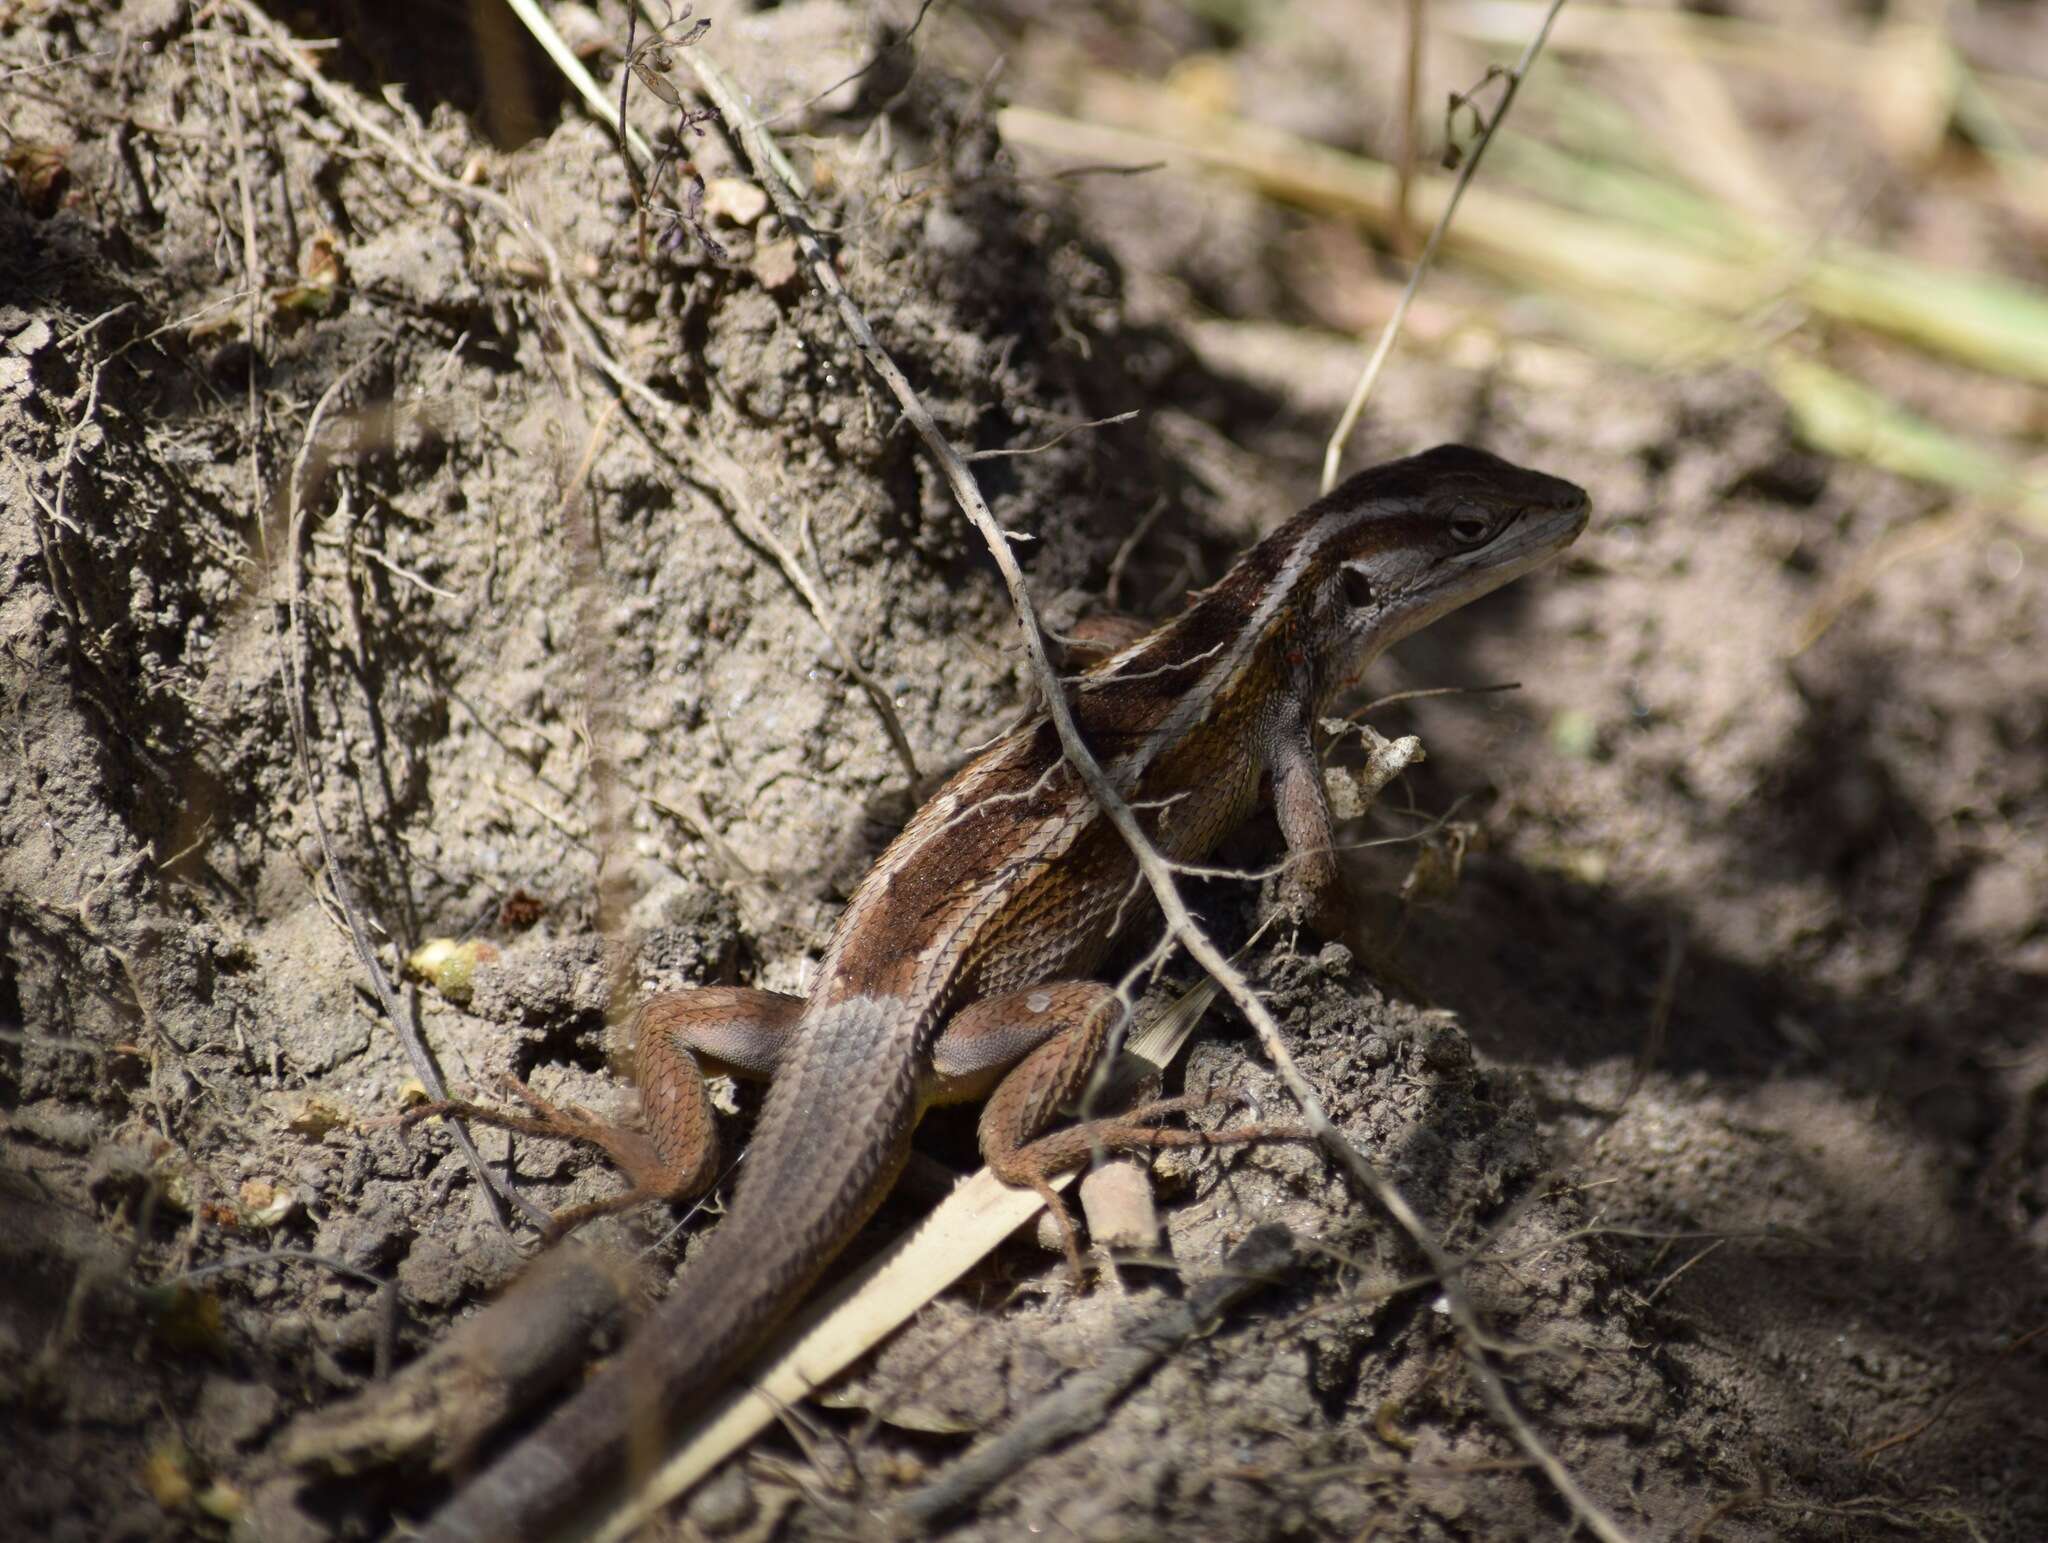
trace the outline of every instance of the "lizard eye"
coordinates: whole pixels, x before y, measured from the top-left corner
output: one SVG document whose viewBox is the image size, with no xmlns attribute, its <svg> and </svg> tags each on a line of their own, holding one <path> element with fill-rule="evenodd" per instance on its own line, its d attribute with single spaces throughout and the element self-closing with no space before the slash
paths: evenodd
<svg viewBox="0 0 2048 1543">
<path fill-rule="evenodd" d="M 1341 577 L 1341 591 L 1346 604 L 1354 608 L 1363 608 L 1371 605 L 1375 598 L 1375 587 L 1367 574 L 1355 567 L 1344 567 Z"/>
<path fill-rule="evenodd" d="M 1491 529 L 1491 522 L 1478 513 L 1461 513 L 1453 518 L 1450 528 L 1452 537 L 1459 545 L 1467 547 L 1476 546 L 1486 539 Z"/>
</svg>

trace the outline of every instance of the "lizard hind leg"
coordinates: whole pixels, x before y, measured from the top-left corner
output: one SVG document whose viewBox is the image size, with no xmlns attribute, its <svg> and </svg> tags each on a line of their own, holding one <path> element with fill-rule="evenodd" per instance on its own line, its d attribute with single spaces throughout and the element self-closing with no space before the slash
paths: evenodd
<svg viewBox="0 0 2048 1543">
<path fill-rule="evenodd" d="M 654 1145 L 644 1133 L 604 1122 L 579 1105 L 566 1109 L 549 1102 L 521 1080 L 509 1074 L 499 1079 L 499 1086 L 526 1106 L 531 1114 L 458 1100 L 444 1100 L 413 1107 L 401 1119 L 400 1126 L 410 1126 L 428 1118 L 447 1117 L 535 1137 L 594 1145 L 626 1176 L 630 1188 L 617 1194 L 562 1210 L 550 1217 L 544 1231 L 550 1241 L 598 1216 L 624 1210 L 650 1199 L 672 1194 Z"/>
<path fill-rule="evenodd" d="M 1193 1095 L 1156 1100 L 1115 1115 L 1088 1120 L 1030 1139 L 1021 1128 L 988 1116 L 1000 1107 L 993 1099 L 982 1123 L 983 1152 L 994 1172 L 1007 1183 L 1027 1185 L 1044 1197 L 1061 1232 L 1070 1270 L 1078 1284 L 1083 1278 L 1078 1233 L 1070 1212 L 1050 1186 L 1050 1178 L 1057 1173 L 1086 1166 L 1098 1153 L 1144 1152 L 1173 1147 L 1214 1147 L 1270 1140 L 1306 1140 L 1309 1134 L 1304 1127 L 1262 1123 L 1238 1125 L 1216 1130 L 1160 1127 L 1153 1122 L 1168 1116 L 1233 1100 L 1233 1094 Z M 1086 1069 L 1076 1081 L 1085 1087 Z M 1058 1051 L 1058 1044 L 1045 1047 L 1046 1052 Z"/>
<path fill-rule="evenodd" d="M 1110 987 L 1096 982 L 1059 982 L 983 1000 L 951 1020 L 934 1049 L 934 1068 L 940 1080 L 938 1103 L 977 1095 L 1000 1074 L 979 1121 L 980 1145 L 990 1168 L 1005 1183 L 1034 1190 L 1042 1198 L 1060 1231 L 1069 1266 L 1077 1284 L 1086 1278 L 1077 1228 L 1070 1211 L 1049 1182 L 1057 1173 L 1085 1165 L 1097 1152 L 1131 1152 L 1178 1146 L 1217 1145 L 1300 1137 L 1300 1129 L 1260 1123 L 1211 1132 L 1157 1127 L 1157 1120 L 1218 1102 L 1220 1098 L 1200 1095 L 1154 1100 L 1128 1111 L 1049 1131 L 1063 1110 L 1081 1097 L 1123 1011 Z"/>
<path fill-rule="evenodd" d="M 643 1132 L 603 1121 L 581 1107 L 561 1109 L 509 1075 L 502 1085 L 532 1111 L 530 1115 L 453 1100 L 408 1110 L 403 1125 L 441 1114 L 529 1135 L 596 1146 L 627 1179 L 626 1190 L 557 1212 L 546 1230 L 553 1239 L 591 1219 L 654 1200 L 685 1201 L 707 1192 L 717 1176 L 719 1152 L 714 1118 L 704 1080 L 706 1066 L 761 1080 L 773 1075 L 803 1008 L 803 999 L 745 988 L 712 987 L 653 996 L 634 1015 L 635 1079 L 641 1095 Z"/>
</svg>

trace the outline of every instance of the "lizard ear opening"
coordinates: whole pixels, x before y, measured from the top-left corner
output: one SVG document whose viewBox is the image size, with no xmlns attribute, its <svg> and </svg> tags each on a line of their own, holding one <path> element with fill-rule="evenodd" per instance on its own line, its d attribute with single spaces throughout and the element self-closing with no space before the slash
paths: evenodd
<svg viewBox="0 0 2048 1543">
<path fill-rule="evenodd" d="M 1363 608 L 1371 605 L 1375 598 L 1375 588 L 1369 576 L 1359 568 L 1347 565 L 1341 571 L 1341 591 L 1346 604 L 1354 608 Z"/>
</svg>

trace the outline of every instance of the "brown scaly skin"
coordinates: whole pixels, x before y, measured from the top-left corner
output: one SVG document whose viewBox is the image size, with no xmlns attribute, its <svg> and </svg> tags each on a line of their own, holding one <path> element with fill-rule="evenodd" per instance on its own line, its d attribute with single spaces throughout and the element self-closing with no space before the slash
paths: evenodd
<svg viewBox="0 0 2048 1543">
<path fill-rule="evenodd" d="M 727 1217 L 686 1266 L 669 1297 L 608 1369 L 464 1488 L 425 1528 L 430 1543 L 549 1538 L 626 1466 L 629 1446 L 720 1389 L 801 1299 L 890 1190 L 926 1106 L 984 1096 L 983 1153 L 1000 1177 L 1052 1196 L 1047 1178 L 1093 1151 L 1255 1138 L 1260 1127 L 1210 1134 L 1154 1127 L 1171 1103 L 1041 1136 L 1063 1102 L 1080 1091 L 1113 1024 L 1109 989 L 1088 980 L 1120 932 L 1151 911 L 1134 859 L 1064 761 L 1043 717 L 1016 729 L 959 772 L 920 810 L 859 886 L 836 927 L 808 999 L 724 988 L 658 997 L 641 1009 L 639 1075 L 650 1132 L 643 1145 L 542 1108 L 534 1127 L 600 1141 L 636 1179 L 627 1199 L 701 1192 L 716 1166 L 700 1064 L 774 1078 Z M 1341 885 L 1312 732 L 1319 713 L 1385 646 L 1549 559 L 1584 529 L 1589 503 L 1579 487 L 1462 446 L 1446 446 L 1358 474 L 1257 544 L 1179 616 L 1086 670 L 1070 688 L 1080 731 L 1161 852 L 1175 860 L 1201 859 L 1269 793 L 1289 848 L 1290 905 L 1325 929 L 1341 912 Z"/>
</svg>

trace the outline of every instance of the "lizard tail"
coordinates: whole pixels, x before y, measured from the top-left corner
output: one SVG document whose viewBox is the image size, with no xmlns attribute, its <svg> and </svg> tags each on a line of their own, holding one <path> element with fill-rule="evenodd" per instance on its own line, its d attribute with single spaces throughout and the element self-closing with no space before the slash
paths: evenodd
<svg viewBox="0 0 2048 1543">
<path fill-rule="evenodd" d="M 650 1467 L 672 1422 L 724 1386 L 802 1299 L 887 1194 L 905 1160 L 918 1111 L 918 1037 L 894 1003 L 854 998 L 821 1011 L 801 1027 L 790 1057 L 773 1083 L 728 1214 L 680 1274 L 667 1300 L 641 1325 L 609 1366 L 536 1429 L 469 1482 L 418 1534 L 427 1543 L 537 1543 L 566 1529 L 644 1454 Z"/>
</svg>

